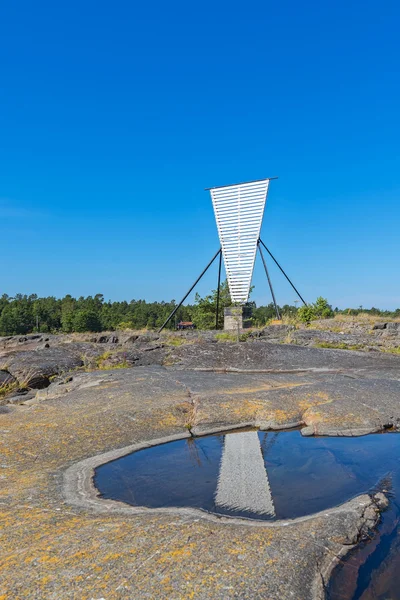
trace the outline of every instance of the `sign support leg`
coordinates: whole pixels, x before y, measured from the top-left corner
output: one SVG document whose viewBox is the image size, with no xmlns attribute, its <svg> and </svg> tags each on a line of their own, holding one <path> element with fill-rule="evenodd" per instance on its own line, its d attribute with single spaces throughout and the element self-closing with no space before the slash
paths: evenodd
<svg viewBox="0 0 400 600">
<path fill-rule="evenodd" d="M 307 304 L 294 285 L 278 262 L 260 238 L 259 241 L 271 257 L 285 277 L 298 296 L 305 306 L 307 306 Z"/>
<path fill-rule="evenodd" d="M 281 321 L 281 318 L 275 296 L 271 281 L 269 274 L 264 256 L 262 252 L 260 244 L 260 239 L 258 243 L 258 248 L 263 264 L 267 278 L 269 285 L 274 305 L 277 319 Z"/>
<path fill-rule="evenodd" d="M 220 296 L 220 283 L 221 275 L 222 257 L 222 253 L 220 250 L 219 260 L 218 281 L 217 293 L 216 308 L 216 316 L 215 329 L 218 329 L 219 306 Z"/>
<path fill-rule="evenodd" d="M 175 314 L 180 307 L 203 276 L 214 261 L 217 257 L 217 256 L 221 254 L 221 248 L 220 248 L 197 279 L 186 294 L 182 299 L 178 305 L 176 306 L 167 319 L 160 328 L 159 327 L 158 333 L 160 333 L 168 323 Z"/>
</svg>

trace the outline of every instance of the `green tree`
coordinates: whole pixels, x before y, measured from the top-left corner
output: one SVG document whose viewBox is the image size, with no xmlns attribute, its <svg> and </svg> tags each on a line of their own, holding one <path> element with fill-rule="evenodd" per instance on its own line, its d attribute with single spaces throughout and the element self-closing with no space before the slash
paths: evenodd
<svg viewBox="0 0 400 600">
<path fill-rule="evenodd" d="M 253 323 L 255 327 L 262 327 L 266 325 L 268 321 L 272 319 L 276 319 L 276 312 L 274 304 L 272 302 L 266 306 L 261 306 L 257 308 L 253 309 L 253 313 L 252 317 L 253 319 Z"/>
<path fill-rule="evenodd" d="M 15 311 L 13 309 L 9 304 L 3 310 L 0 317 L 0 335 L 6 335 L 4 336 L 13 335 L 19 333 L 19 326 Z"/>
<path fill-rule="evenodd" d="M 297 314 L 299 318 L 302 322 L 309 322 L 313 320 L 330 318 L 334 316 L 334 313 L 332 309 L 327 300 L 322 297 L 318 297 L 315 303 L 306 305 L 299 308 Z"/>
<path fill-rule="evenodd" d="M 56 299 L 55 297 L 47 297 L 45 298 L 37 298 L 33 303 L 33 314 L 35 325 L 38 324 L 38 329 L 42 332 L 58 331 L 61 326 L 61 301 Z"/>
<path fill-rule="evenodd" d="M 100 318 L 98 314 L 94 310 L 88 309 L 77 310 L 73 315 L 72 323 L 73 327 L 73 331 L 78 332 L 98 332 L 102 330 Z"/>
<path fill-rule="evenodd" d="M 34 300 L 38 297 L 35 295 L 26 296 L 28 295 L 17 294 L 3 309 L 0 318 L 0 332 L 2 335 L 25 334 L 34 330 L 33 304 Z"/>
<path fill-rule="evenodd" d="M 71 295 L 66 295 L 61 301 L 61 324 L 63 332 L 68 333 L 74 331 L 73 326 L 74 328 L 74 322 L 73 324 L 74 316 L 74 311 L 76 310 L 76 306 L 77 302 Z"/>
<path fill-rule="evenodd" d="M 211 294 L 204 297 L 203 298 L 197 293 L 195 297 L 195 304 L 192 311 L 193 320 L 198 329 L 215 329 L 216 314 L 217 290 L 213 290 Z M 228 282 L 224 281 L 220 286 L 219 314 L 218 317 L 218 327 L 222 329 L 224 318 L 224 308 L 229 306 L 232 304 L 229 291 Z"/>
</svg>

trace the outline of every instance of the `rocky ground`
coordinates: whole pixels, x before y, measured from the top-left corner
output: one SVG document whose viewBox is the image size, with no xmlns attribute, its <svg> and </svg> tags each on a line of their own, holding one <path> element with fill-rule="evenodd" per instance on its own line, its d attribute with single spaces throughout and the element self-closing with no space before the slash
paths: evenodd
<svg viewBox="0 0 400 600">
<path fill-rule="evenodd" d="M 117 333 L 82 336 L 32 336 L 0 339 L 0 387 L 3 391 L 0 410 L 1 450 L 0 599 L 36 599 L 193 598 L 232 598 L 307 599 L 324 598 L 328 575 L 339 557 L 366 535 L 379 518 L 376 500 L 366 495 L 311 518 L 261 525 L 207 517 L 179 510 L 168 512 L 141 510 L 97 498 L 90 482 L 94 465 L 153 442 L 246 425 L 275 430 L 299 425 L 305 435 L 358 435 L 400 426 L 400 356 L 390 352 L 362 352 L 309 346 L 338 343 L 319 336 L 336 336 L 358 344 L 373 349 L 395 350 L 400 339 L 398 330 L 363 327 L 363 331 L 329 331 L 276 327 L 253 333 L 246 342 L 235 343 L 214 333 L 152 334 Z"/>
<path fill-rule="evenodd" d="M 173 361 L 171 356 L 173 348 L 181 345 L 188 346 L 207 343 L 228 343 L 236 340 L 235 334 L 214 331 L 202 332 L 193 331 L 169 332 L 165 331 L 160 334 L 153 332 L 105 332 L 98 334 L 79 334 L 65 335 L 37 334 L 22 336 L 0 337 L 0 404 L 19 402 L 18 396 L 32 394 L 31 389 L 46 388 L 55 377 L 74 371 L 90 371 L 153 365 L 171 365 Z M 381 352 L 400 355 L 400 321 L 379 321 L 336 318 L 313 322 L 309 325 L 273 325 L 257 330 L 243 331 L 240 342 L 266 342 L 290 345 L 367 352 Z"/>
</svg>

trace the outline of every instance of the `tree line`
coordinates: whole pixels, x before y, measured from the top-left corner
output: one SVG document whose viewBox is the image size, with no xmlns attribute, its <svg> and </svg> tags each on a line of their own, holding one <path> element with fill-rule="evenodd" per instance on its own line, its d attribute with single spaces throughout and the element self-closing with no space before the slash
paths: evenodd
<svg viewBox="0 0 400 600">
<path fill-rule="evenodd" d="M 18 294 L 12 298 L 6 295 L 0 296 L 0 335 L 6 336 L 39 332 L 61 332 L 65 333 L 90 331 L 94 332 L 124 328 L 140 329 L 145 328 L 155 328 L 161 326 L 175 306 L 175 301 L 150 303 L 143 300 L 136 300 L 116 302 L 106 301 L 101 293 L 93 296 L 75 298 L 70 295 L 60 298 L 52 296 L 41 298 L 34 294 L 28 295 Z M 190 306 L 183 306 L 177 311 L 177 319 L 190 320 Z"/>
<path fill-rule="evenodd" d="M 25 334 L 38 332 L 47 333 L 97 332 L 106 330 L 129 329 L 156 329 L 162 326 L 177 304 L 174 299 L 168 302 L 148 302 L 144 300 L 118 301 L 113 302 L 105 300 L 101 293 L 93 296 L 74 298 L 70 294 L 62 298 L 50 297 L 39 297 L 35 294 L 28 295 L 18 294 L 13 297 L 3 294 L 0 298 L 0 335 L 4 336 Z M 197 293 L 195 303 L 181 306 L 166 327 L 174 330 L 179 321 L 193 321 L 199 329 L 215 329 L 216 315 L 216 290 L 211 295 L 201 298 Z M 259 326 L 264 324 L 276 314 L 273 305 L 256 307 L 254 302 L 249 304 L 253 307 L 254 323 Z M 231 304 L 227 282 L 222 282 L 220 290 L 220 295 L 218 327 L 223 328 L 223 308 Z M 296 307 L 282 307 L 282 311 L 289 310 L 295 311 Z"/>
<path fill-rule="evenodd" d="M 106 301 L 101 293 L 87 297 L 73 298 L 70 294 L 60 299 L 53 296 L 41 298 L 34 294 L 28 295 L 18 294 L 13 297 L 3 294 L 0 298 L 0 336 L 27 334 L 35 332 L 61 332 L 65 333 L 125 329 L 156 329 L 162 325 L 176 306 L 175 299 L 168 302 L 147 302 L 143 300 L 120 301 L 114 302 Z M 193 321 L 199 329 L 214 329 L 216 322 L 216 289 L 211 294 L 204 297 L 196 295 L 194 304 L 181 306 L 168 325 L 168 329 L 174 329 L 179 321 Z M 400 309 L 393 311 L 382 311 L 376 308 L 366 309 L 362 308 L 341 310 L 330 307 L 325 300 L 321 316 L 332 316 L 334 312 L 338 312 L 356 315 L 360 312 L 366 312 L 377 316 L 400 317 Z M 253 310 L 253 323 L 257 328 L 262 326 L 275 317 L 275 309 L 272 303 L 265 306 L 256 306 L 255 302 L 248 302 Z M 223 309 L 231 304 L 227 282 L 221 283 L 218 325 L 219 329 L 223 327 Z M 285 305 L 279 308 L 281 315 L 295 316 L 300 308 L 290 305 Z M 319 307 L 318 300 L 312 307 Z"/>
</svg>

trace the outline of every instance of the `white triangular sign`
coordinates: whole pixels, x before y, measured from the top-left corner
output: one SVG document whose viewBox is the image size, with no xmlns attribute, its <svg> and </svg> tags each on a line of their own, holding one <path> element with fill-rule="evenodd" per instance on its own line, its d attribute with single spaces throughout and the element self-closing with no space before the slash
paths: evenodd
<svg viewBox="0 0 400 600">
<path fill-rule="evenodd" d="M 248 299 L 253 272 L 256 252 L 263 216 L 268 189 L 269 179 L 221 187 L 214 188 L 210 190 L 224 261 L 229 287 L 232 302 L 245 303 Z"/>
</svg>

